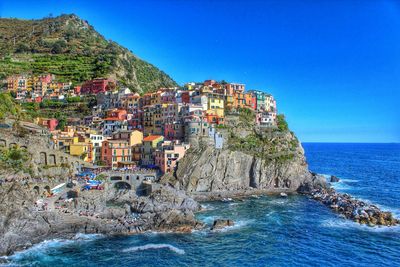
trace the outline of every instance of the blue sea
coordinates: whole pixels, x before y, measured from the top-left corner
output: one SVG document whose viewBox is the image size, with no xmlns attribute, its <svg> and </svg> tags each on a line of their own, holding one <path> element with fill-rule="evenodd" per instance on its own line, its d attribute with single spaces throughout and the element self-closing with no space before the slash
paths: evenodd
<svg viewBox="0 0 400 267">
<path fill-rule="evenodd" d="M 218 232 L 200 231 L 190 234 L 170 234 L 150 233 L 126 237 L 108 237 L 93 235 L 78 235 L 76 240 L 50 240 L 18 253 L 10 257 L 12 266 L 22 265 L 29 266 L 138 266 L 400 266 L 400 227 L 374 227 L 362 226 L 347 220 L 343 219 L 323 205 L 304 196 L 291 196 L 284 198 L 267 196 L 258 198 L 251 198 L 242 202 L 236 201 L 228 203 L 218 202 L 202 203 L 208 210 L 198 214 L 198 219 L 210 224 L 217 218 L 229 218 L 235 221 L 236 225 Z M 356 197 L 376 204 L 400 217 L 400 144 L 329 144 L 305 143 L 304 146 L 311 171 L 327 175 L 334 174 L 342 179 L 335 186 L 336 190 L 349 193 Z"/>
</svg>

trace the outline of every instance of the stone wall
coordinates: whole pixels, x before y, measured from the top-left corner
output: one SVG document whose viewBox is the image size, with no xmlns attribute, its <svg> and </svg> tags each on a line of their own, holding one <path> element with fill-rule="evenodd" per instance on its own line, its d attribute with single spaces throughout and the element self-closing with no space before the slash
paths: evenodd
<svg viewBox="0 0 400 267">
<path fill-rule="evenodd" d="M 49 176 L 70 175 L 79 171 L 82 166 L 89 166 L 92 165 L 79 159 L 56 149 L 49 138 L 33 134 L 28 134 L 22 137 L 20 137 L 14 134 L 11 129 L 0 129 L 0 147 L 14 147 L 14 146 L 26 149 L 32 157 L 31 161 L 33 170 L 35 176 Z"/>
</svg>

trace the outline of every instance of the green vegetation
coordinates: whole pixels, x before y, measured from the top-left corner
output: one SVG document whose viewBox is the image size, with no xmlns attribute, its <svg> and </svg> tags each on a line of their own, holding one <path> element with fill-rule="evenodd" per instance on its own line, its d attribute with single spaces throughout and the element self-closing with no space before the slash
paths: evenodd
<svg viewBox="0 0 400 267">
<path fill-rule="evenodd" d="M 96 180 L 103 181 L 105 181 L 107 177 L 103 174 L 100 174 L 96 176 Z"/>
<path fill-rule="evenodd" d="M 240 112 L 239 119 L 241 123 L 244 127 L 252 128 L 254 125 L 255 119 L 255 115 L 254 111 L 251 110 L 246 108 L 240 108 L 238 111 Z"/>
<path fill-rule="evenodd" d="M 230 150 L 236 151 L 240 151 L 246 154 L 253 155 L 259 158 L 262 158 L 267 161 L 272 161 L 276 163 L 282 163 L 293 159 L 298 152 L 299 142 L 294 133 L 290 132 L 283 115 L 278 115 L 278 128 L 267 128 L 262 130 L 255 126 L 255 115 L 253 111 L 246 109 L 241 109 L 239 115 L 239 121 L 236 114 L 226 117 L 227 121 L 225 126 L 220 128 L 220 132 L 225 132 L 228 137 L 227 144 Z"/>
<path fill-rule="evenodd" d="M 95 97 L 88 96 L 86 97 L 72 97 L 68 98 L 64 101 L 50 100 L 45 100 L 39 104 L 40 103 L 21 103 L 20 105 L 22 108 L 22 118 L 29 121 L 33 121 L 36 117 L 51 118 L 56 118 L 59 122 L 57 129 L 63 129 L 66 125 L 68 117 L 82 117 L 86 116 L 90 114 L 90 110 L 96 103 Z"/>
<path fill-rule="evenodd" d="M 23 149 L 16 147 L 12 147 L 14 148 L 2 148 L 0 151 L 0 166 L 3 168 L 10 168 L 16 171 L 23 169 L 24 169 L 24 165 L 30 160 L 31 156 L 25 149 Z"/>
<path fill-rule="evenodd" d="M 14 101 L 13 97 L 8 93 L 0 93 L 0 121 L 3 121 L 6 117 L 11 115 L 16 116 L 20 113 L 20 109 L 19 107 Z"/>
<path fill-rule="evenodd" d="M 72 81 L 74 85 L 93 78 L 104 77 L 115 77 L 128 87 L 139 92 L 153 91 L 161 87 L 169 87 L 177 85 L 169 76 L 152 65 L 136 57 L 128 50 L 111 41 L 107 40 L 95 30 L 91 25 L 74 15 L 63 15 L 55 18 L 47 18 L 35 20 L 0 19 L 0 80 L 12 74 L 31 73 L 36 74 L 51 73 L 56 75 L 61 81 Z"/>
<path fill-rule="evenodd" d="M 277 124 L 279 131 L 284 132 L 284 131 L 288 131 L 289 129 L 288 125 L 285 119 L 285 116 L 282 114 L 278 114 L 276 120 L 277 118 Z"/>
</svg>

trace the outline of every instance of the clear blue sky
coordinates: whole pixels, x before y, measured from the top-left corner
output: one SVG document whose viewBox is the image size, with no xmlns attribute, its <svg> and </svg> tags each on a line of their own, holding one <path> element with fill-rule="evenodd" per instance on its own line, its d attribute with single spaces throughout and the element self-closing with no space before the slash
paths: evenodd
<svg viewBox="0 0 400 267">
<path fill-rule="evenodd" d="M 138 56 L 154 64 L 169 74 L 179 83 L 209 79 L 224 79 L 229 81 L 246 83 L 248 89 L 259 89 L 272 93 L 278 101 L 278 110 L 286 115 L 290 126 L 297 134 L 301 141 L 332 142 L 400 142 L 400 1 L 347 1 L 343 0 L 331 1 L 251 1 L 192 1 L 188 0 L 154 1 L 102 1 L 54 0 L 42 1 L 0 0 L 0 17 L 40 18 L 49 14 L 74 13 L 85 19 L 107 38 L 116 41 L 132 50 Z"/>
</svg>

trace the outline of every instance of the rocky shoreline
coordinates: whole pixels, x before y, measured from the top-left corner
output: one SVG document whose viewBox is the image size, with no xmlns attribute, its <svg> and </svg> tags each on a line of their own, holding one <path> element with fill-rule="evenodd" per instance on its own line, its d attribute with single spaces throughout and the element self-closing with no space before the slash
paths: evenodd
<svg viewBox="0 0 400 267">
<path fill-rule="evenodd" d="M 335 189 L 331 188 L 317 188 L 312 190 L 309 194 L 311 198 L 317 201 L 322 203 L 328 207 L 332 210 L 344 216 L 345 218 L 361 224 L 364 224 L 370 226 L 395 226 L 400 224 L 400 220 L 395 218 L 391 212 L 383 211 L 375 205 L 369 204 L 364 201 L 358 200 L 354 198 L 350 195 L 345 193 L 338 193 Z"/>
</svg>

